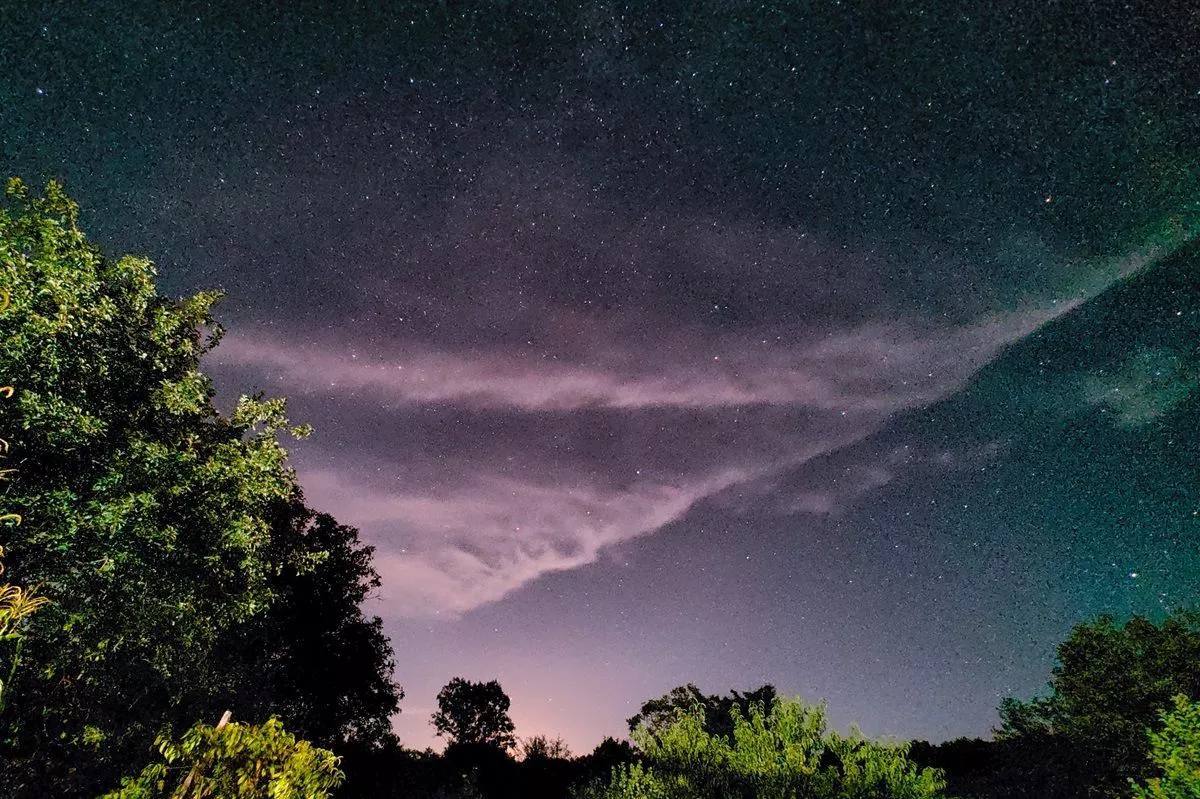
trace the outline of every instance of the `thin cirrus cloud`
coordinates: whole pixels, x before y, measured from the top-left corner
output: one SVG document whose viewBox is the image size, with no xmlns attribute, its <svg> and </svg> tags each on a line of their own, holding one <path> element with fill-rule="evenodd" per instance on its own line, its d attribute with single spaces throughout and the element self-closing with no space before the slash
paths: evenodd
<svg viewBox="0 0 1200 799">
<path fill-rule="evenodd" d="M 335 395 L 357 392 L 390 403 L 459 403 L 533 411 L 598 407 L 633 410 L 660 407 L 703 409 L 758 405 L 802 406 L 822 411 L 885 413 L 926 404 L 959 384 L 1001 347 L 1076 305 L 1071 302 L 1011 314 L 949 330 L 921 331 L 907 325 L 877 325 L 849 331 L 790 333 L 785 337 L 774 334 L 709 337 L 702 345 L 690 344 L 686 351 L 639 346 L 634 334 L 605 354 L 598 365 L 498 352 L 491 353 L 439 351 L 422 344 L 396 354 L 362 356 L 348 347 L 297 344 L 257 330 L 225 337 L 219 351 L 220 363 L 236 368 L 252 368 L 292 391 L 318 391 Z"/>
<path fill-rule="evenodd" d="M 356 330 L 351 344 L 297 322 L 294 330 L 238 328 L 210 355 L 219 377 L 235 385 L 264 384 L 294 397 L 321 432 L 297 451 L 297 465 L 310 502 L 359 527 L 377 550 L 383 614 L 392 617 L 455 617 L 502 598 L 546 574 L 583 567 L 622 545 L 680 520 L 700 503 L 754 504 L 787 513 L 831 514 L 889 481 L 904 462 L 871 448 L 849 449 L 875 433 L 896 413 L 925 406 L 955 391 L 1004 348 L 1165 254 L 1154 247 L 1084 268 L 1069 299 L 1033 301 L 1020 309 L 955 326 L 881 320 L 856 327 L 816 317 L 803 325 L 715 328 L 634 311 L 613 322 L 581 317 L 545 305 L 519 321 L 533 337 L 500 328 L 491 346 L 462 346 L 454 335 L 405 337 L 386 329 Z M 845 454 L 835 481 L 815 466 L 831 453 Z"/>
<path fill-rule="evenodd" d="M 370 425 L 374 446 L 353 446 L 353 460 L 318 439 L 299 464 L 307 494 L 315 504 L 360 527 L 378 550 L 377 561 L 384 583 L 379 597 L 385 615 L 454 617 L 501 598 L 543 575 L 592 564 L 609 548 L 661 529 L 704 501 L 737 500 L 737 495 L 877 431 L 890 414 L 930 403 L 959 387 L 1001 348 L 1075 305 L 1068 301 L 948 329 L 879 324 L 853 330 L 802 331 L 668 336 L 691 344 L 658 348 L 642 347 L 635 332 L 611 336 L 590 362 L 399 345 L 367 355 L 332 344 L 298 343 L 259 332 L 228 335 L 214 355 L 219 369 L 248 373 L 289 394 L 318 399 L 333 422 L 320 425 L 329 442 L 354 435 L 353 427 Z M 796 487 L 792 502 L 774 498 L 793 512 L 824 513 L 888 480 L 880 468 L 866 465 L 840 486 Z M 436 454 L 403 437 L 430 407 L 453 415 L 457 436 L 438 436 Z M 574 429 L 595 431 L 595 414 L 604 416 L 608 444 L 564 445 Z M 635 468 L 660 454 L 653 468 Z M 400 479 L 401 461 L 412 479 Z"/>
</svg>

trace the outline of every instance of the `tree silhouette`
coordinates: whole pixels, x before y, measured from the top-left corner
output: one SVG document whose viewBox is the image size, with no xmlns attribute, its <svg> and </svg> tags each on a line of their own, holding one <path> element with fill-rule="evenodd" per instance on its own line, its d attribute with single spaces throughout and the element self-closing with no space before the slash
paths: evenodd
<svg viewBox="0 0 1200 799">
<path fill-rule="evenodd" d="M 670 725 L 681 714 L 691 715 L 703 710 L 705 732 L 712 735 L 728 738 L 732 736 L 733 728 L 731 711 L 735 706 L 743 717 L 748 716 L 752 707 L 758 706 L 769 712 L 777 696 L 775 687 L 768 684 L 743 693 L 733 689 L 728 696 L 702 694 L 693 683 L 674 688 L 667 694 L 644 703 L 637 714 L 627 720 L 630 732 L 643 726 L 651 732 Z"/>
<path fill-rule="evenodd" d="M 455 678 L 442 688 L 437 697 L 439 710 L 433 714 L 431 720 L 439 736 L 447 736 L 452 744 L 482 744 L 494 746 L 504 750 L 515 747 L 514 726 L 509 714 L 510 700 L 497 681 L 473 682 L 460 678 Z"/>
<path fill-rule="evenodd" d="M 243 714 L 276 715 L 290 730 L 319 745 L 341 753 L 347 744 L 380 745 L 391 740 L 391 716 L 398 711 L 403 692 L 393 681 L 394 657 L 380 619 L 363 613 L 362 605 L 381 582 L 372 564 L 373 548 L 360 543 L 357 530 L 308 508 L 298 488 L 291 498 L 277 503 L 270 516 L 270 537 L 265 558 L 278 565 L 270 578 L 274 602 L 243 625 L 222 651 L 229 664 L 221 671 L 239 676 L 227 689 L 230 700 Z"/>
<path fill-rule="evenodd" d="M 1039 758 L 1023 757 L 1022 762 L 1070 782 L 1080 795 L 1125 796 L 1129 791 L 1129 779 L 1145 779 L 1153 772 L 1146 729 L 1158 727 L 1161 712 L 1170 708 L 1176 694 L 1200 700 L 1200 613 L 1177 612 L 1157 623 L 1137 615 L 1121 625 L 1108 615 L 1076 626 L 1059 647 L 1049 695 L 1024 702 L 1008 698 L 999 709 L 1003 724 L 997 736 L 1024 751 L 1046 753 Z"/>
</svg>

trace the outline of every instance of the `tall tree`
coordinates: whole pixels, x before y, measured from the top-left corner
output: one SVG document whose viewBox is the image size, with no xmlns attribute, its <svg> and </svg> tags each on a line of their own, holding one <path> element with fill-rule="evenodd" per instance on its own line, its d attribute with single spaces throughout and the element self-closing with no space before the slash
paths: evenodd
<svg viewBox="0 0 1200 799">
<path fill-rule="evenodd" d="M 510 700 L 497 681 L 473 682 L 460 678 L 455 678 L 442 688 L 437 697 L 438 707 L 431 720 L 439 736 L 447 736 L 452 744 L 463 745 L 487 745 L 506 750 L 515 746 L 514 725 L 509 715 Z"/>
<path fill-rule="evenodd" d="M 157 294 L 153 264 L 139 257 L 107 258 L 79 230 L 77 206 L 53 183 L 38 197 L 13 180 L 0 207 L 0 285 L 12 298 L 10 311 L 0 316 L 0 383 L 19 386 L 12 401 L 0 404 L 0 424 L 20 466 L 8 486 L 3 507 L 24 517 L 21 528 L 0 527 L 12 574 L 21 584 L 40 585 L 50 603 L 29 620 L 23 655 L 12 684 L 14 701 L 0 717 L 0 781 L 7 796 L 94 795 L 142 762 L 157 733 L 218 715 L 238 686 L 256 678 L 236 652 L 272 607 L 285 616 L 321 603 L 304 592 L 323 591 L 338 598 L 315 615 L 336 650 L 340 632 L 363 638 L 356 651 L 372 650 L 372 674 L 380 674 L 378 627 L 355 616 L 350 606 L 363 589 L 362 550 L 330 520 L 300 541 L 288 540 L 276 517 L 298 490 L 279 437 L 306 433 L 288 422 L 283 401 L 243 397 L 227 418 L 214 410 L 211 384 L 199 361 L 221 339 L 211 310 L 219 295 L 207 292 L 176 301 Z M 365 706 L 373 705 L 369 728 L 391 701 L 377 682 L 363 692 L 339 690 L 346 705 L 308 722 L 334 736 L 347 733 Z M 297 697 L 312 687 L 292 679 L 290 710 L 304 703 Z M 317 586 L 323 579 L 351 581 L 352 585 Z"/>
</svg>

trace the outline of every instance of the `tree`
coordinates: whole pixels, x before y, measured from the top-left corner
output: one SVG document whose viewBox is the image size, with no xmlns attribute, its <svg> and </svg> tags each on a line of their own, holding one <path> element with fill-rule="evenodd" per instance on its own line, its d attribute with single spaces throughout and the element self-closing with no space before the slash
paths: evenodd
<svg viewBox="0 0 1200 799">
<path fill-rule="evenodd" d="M 521 752 L 523 761 L 552 760 L 567 760 L 573 757 L 569 747 L 561 737 L 551 739 L 543 735 L 537 735 L 521 741 Z"/>
<path fill-rule="evenodd" d="M 391 719 L 404 693 L 393 683 L 394 657 L 379 617 L 364 617 L 362 604 L 381 582 L 372 564 L 373 549 L 360 543 L 357 530 L 307 508 L 298 488 L 290 499 L 277 503 L 269 515 L 270 535 L 263 557 L 281 566 L 268 578 L 273 602 L 260 613 L 239 627 L 218 654 L 228 662 L 220 671 L 233 677 L 226 694 L 243 715 L 277 715 L 289 729 L 320 745 L 342 753 L 346 746 L 375 747 L 392 741 Z"/>
<path fill-rule="evenodd" d="M 1134 786 L 1134 799 L 1197 799 L 1200 795 L 1200 702 L 1193 702 L 1181 695 L 1173 698 L 1173 709 L 1161 713 L 1161 729 L 1151 731 L 1149 735 L 1151 759 L 1159 774 L 1144 785 Z"/>
<path fill-rule="evenodd" d="M 505 750 L 515 746 L 514 725 L 509 716 L 510 700 L 497 681 L 481 682 L 471 682 L 461 678 L 453 678 L 437 695 L 438 709 L 432 716 L 432 722 L 439 736 L 447 736 L 453 744 L 484 744 Z"/>
<path fill-rule="evenodd" d="M 278 720 L 273 718 L 261 725 L 226 724 L 213 727 L 201 724 L 195 725 L 177 743 L 162 735 L 156 742 L 162 759 L 146 767 L 138 777 L 123 780 L 120 788 L 104 795 L 101 799 L 325 799 L 343 780 L 336 756 L 286 732 Z"/>
<path fill-rule="evenodd" d="M 766 708 L 773 708 L 777 693 L 773 685 L 767 684 L 744 693 L 733 690 L 726 696 L 704 694 L 692 683 L 675 688 L 661 697 L 649 700 L 642 705 L 638 713 L 626 721 L 631 733 L 639 727 L 644 727 L 652 733 L 658 729 L 669 725 L 681 714 L 692 714 L 702 711 L 706 730 L 709 734 L 729 737 L 733 731 L 731 710 L 736 707 L 744 717 L 748 715 L 751 708 L 756 705 Z"/>
<path fill-rule="evenodd" d="M 914 766 L 907 758 L 906 746 L 874 742 L 855 732 L 846 737 L 828 730 L 823 706 L 810 707 L 793 700 L 775 700 L 768 706 L 753 704 L 746 715 L 735 705 L 729 710 L 732 736 L 714 735 L 706 730 L 703 709 L 680 713 L 653 732 L 643 724 L 633 734 L 644 761 L 615 768 L 608 783 L 596 783 L 579 792 L 581 799 L 724 799 L 729 796 L 750 799 L 841 799 L 851 797 L 889 797 L 893 799 L 935 799 L 943 796 L 944 783 L 938 771 Z"/>
<path fill-rule="evenodd" d="M 1026 702 L 1010 699 L 1001 705 L 1002 726 L 997 737 L 1016 746 L 1014 752 L 1034 755 L 1026 765 L 1032 779 L 1044 780 L 1042 771 L 1064 776 L 1080 795 L 1120 797 L 1129 796 L 1129 779 L 1144 780 L 1151 773 L 1150 750 L 1145 731 L 1153 726 L 1177 693 L 1192 699 L 1200 698 L 1200 615 L 1179 611 L 1158 624 L 1136 615 L 1122 625 L 1107 616 L 1076 626 L 1058 648 L 1049 695 Z"/>
<path fill-rule="evenodd" d="M 0 384 L 19 383 L 14 401 L 0 404 L 0 427 L 21 459 L 5 496 L 5 509 L 24 517 L 20 536 L 0 525 L 0 544 L 8 552 L 10 571 L 22 584 L 40 585 L 50 603 L 27 623 L 23 655 L 9 687 L 22 699 L 0 715 L 0 780 L 8 796 L 95 795 L 136 764 L 161 730 L 215 715 L 234 697 L 256 697 L 252 710 L 264 719 L 275 701 L 287 715 L 329 739 L 377 733 L 397 695 L 379 681 L 391 672 L 376 622 L 364 620 L 353 605 L 370 585 L 369 554 L 342 528 L 330 521 L 279 523 L 280 512 L 299 495 L 280 437 L 307 433 L 289 423 L 283 400 L 243 396 L 227 417 L 214 410 L 212 385 L 199 362 L 220 340 L 221 330 L 210 312 L 219 295 L 208 291 L 177 301 L 158 295 L 152 263 L 139 257 L 106 258 L 79 230 L 77 208 L 54 183 L 39 198 L 12 180 L 0 209 L 0 284 L 13 303 L 0 317 Z M 314 655 L 318 637 L 325 637 L 324 668 L 341 644 L 366 658 L 365 664 L 347 665 L 325 686 L 306 679 L 301 657 Z M 257 697 L 252 690 L 259 669 L 270 672 L 271 691 Z M 298 640 L 265 634 L 267 623 L 287 623 Z M 244 643 L 276 647 L 247 660 Z M 299 636 L 307 612 L 313 627 Z"/>
</svg>

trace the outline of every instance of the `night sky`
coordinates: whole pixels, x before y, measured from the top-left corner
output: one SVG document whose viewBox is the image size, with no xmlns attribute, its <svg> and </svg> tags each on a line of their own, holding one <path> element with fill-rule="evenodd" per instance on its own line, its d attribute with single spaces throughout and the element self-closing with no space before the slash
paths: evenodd
<svg viewBox="0 0 1200 799">
<path fill-rule="evenodd" d="M 0 165 L 34 184 L 57 176 L 82 205 L 84 227 L 109 253 L 140 252 L 157 261 L 165 293 L 224 287 L 227 338 L 208 359 L 222 407 L 255 388 L 291 397 L 292 416 L 317 428 L 292 454 L 310 503 L 361 529 L 385 582 L 373 610 L 384 617 L 407 695 L 396 723 L 405 744 L 427 746 L 435 691 L 452 676 L 499 680 L 511 695 L 518 735 L 562 734 L 578 752 L 619 733 L 639 702 L 689 680 L 712 692 L 773 682 L 782 692 L 829 700 L 836 724 L 858 721 L 868 733 L 937 739 L 988 733 L 1001 697 L 1030 695 L 1048 680 L 1054 646 L 1074 623 L 1101 612 L 1154 614 L 1193 603 L 1200 588 L 1200 242 L 1200 4 L 1091 2 L 684 4 L 73 3 L 0 1 Z"/>
</svg>

